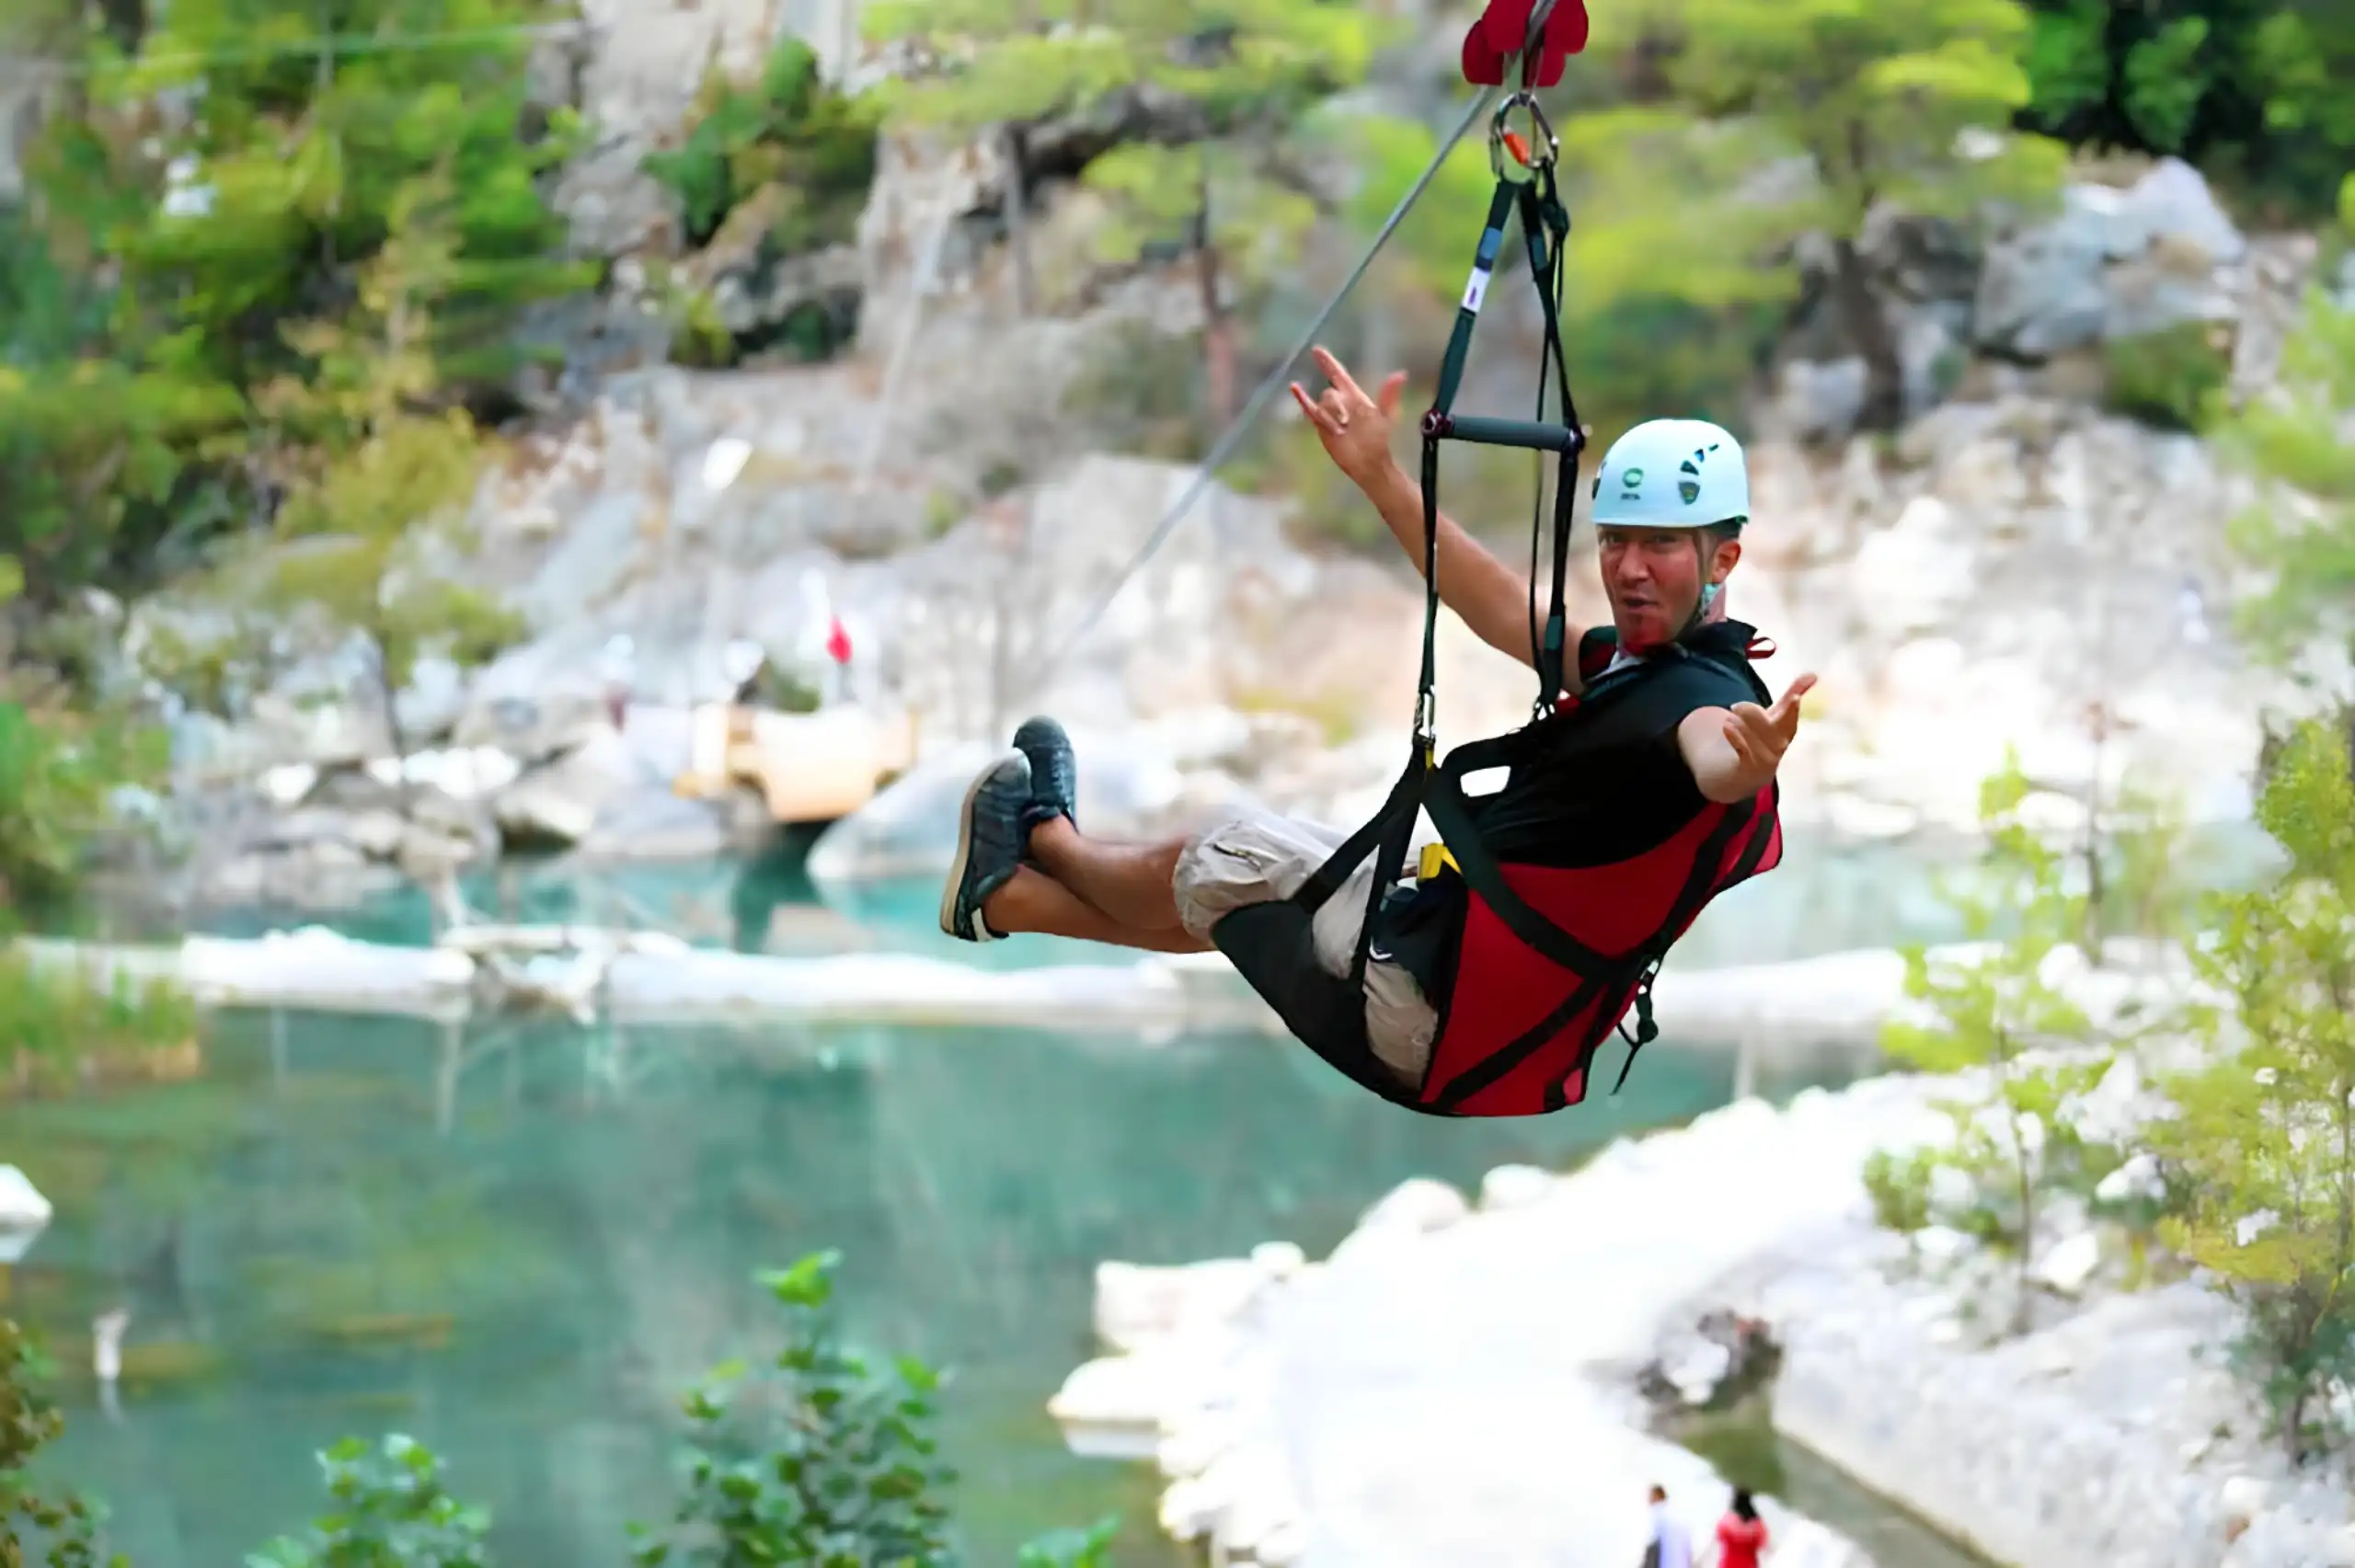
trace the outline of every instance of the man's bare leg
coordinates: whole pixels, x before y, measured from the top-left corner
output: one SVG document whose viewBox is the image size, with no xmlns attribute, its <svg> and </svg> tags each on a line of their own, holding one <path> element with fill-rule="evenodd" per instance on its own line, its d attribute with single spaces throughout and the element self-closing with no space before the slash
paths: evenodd
<svg viewBox="0 0 2355 1568">
<path fill-rule="evenodd" d="M 1040 823 L 1029 832 L 1028 854 L 1053 881 L 1119 926 L 1135 932 L 1184 934 L 1174 887 L 1175 872 L 1186 841 L 1175 840 L 1155 844 L 1127 844 L 1084 838 L 1067 818 L 1056 818 Z M 1200 944 L 1173 951 L 1200 951 Z"/>
<path fill-rule="evenodd" d="M 1168 953 L 1211 952 L 1212 944 L 1200 941 L 1174 922 L 1166 929 L 1147 930 L 1122 925 L 1052 877 L 1025 866 L 983 901 L 982 909 L 990 930 L 1002 935 L 1020 933 L 1047 934 L 1138 950 Z"/>
</svg>

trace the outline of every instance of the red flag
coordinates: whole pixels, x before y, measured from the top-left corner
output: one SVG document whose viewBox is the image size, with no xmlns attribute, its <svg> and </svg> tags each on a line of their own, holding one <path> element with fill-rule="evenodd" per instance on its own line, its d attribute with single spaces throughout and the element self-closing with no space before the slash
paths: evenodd
<svg viewBox="0 0 2355 1568">
<path fill-rule="evenodd" d="M 826 653 L 838 665 L 846 666 L 851 660 L 853 649 L 847 631 L 838 616 L 830 614 L 830 630 L 824 645 Z"/>
</svg>

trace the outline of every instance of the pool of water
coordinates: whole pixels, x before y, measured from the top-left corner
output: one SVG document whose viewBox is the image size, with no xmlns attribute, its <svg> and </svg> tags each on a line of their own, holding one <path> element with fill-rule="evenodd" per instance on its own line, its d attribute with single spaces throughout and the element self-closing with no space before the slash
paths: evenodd
<svg viewBox="0 0 2355 1568">
<path fill-rule="evenodd" d="M 1708 1460 L 1728 1482 L 1780 1499 L 1807 1516 L 1830 1526 L 1858 1544 L 1883 1568 L 1998 1568 L 1993 1562 L 1946 1539 L 1909 1513 L 1888 1503 L 1815 1454 L 1781 1437 L 1773 1427 L 1768 1401 L 1753 1396 L 1726 1412 L 1684 1423 L 1670 1435 Z"/>
<path fill-rule="evenodd" d="M 317 1508 L 314 1449 L 345 1434 L 406 1430 L 448 1455 L 460 1493 L 492 1505 L 508 1568 L 621 1568 L 626 1523 L 662 1508 L 675 1395 L 706 1366 L 757 1346 L 768 1319 L 751 1275 L 824 1246 L 842 1250 L 845 1317 L 861 1342 L 949 1366 L 947 1430 L 971 1561 L 1001 1564 L 1040 1529 L 1123 1513 L 1122 1564 L 1170 1568 L 1184 1559 L 1158 1535 L 1149 1471 L 1068 1456 L 1042 1405 L 1091 1350 L 1092 1270 L 1102 1258 L 1178 1264 L 1287 1238 L 1320 1253 L 1395 1183 L 1426 1173 L 1466 1185 L 1507 1161 L 1567 1167 L 1623 1132 L 1683 1121 L 1729 1098 L 1732 1059 L 1660 1041 L 1619 1097 L 1526 1124 L 1414 1117 L 1373 1100 L 1284 1041 L 1238 1035 L 1151 1047 L 1131 1037 L 791 1026 L 606 1033 L 282 1014 L 218 1019 L 202 1081 L 113 1097 L 0 1108 L 0 1155 L 31 1173 L 61 1216 L 7 1282 L 17 1312 L 46 1333 L 68 1375 L 63 1467 L 114 1501 L 119 1543 L 142 1568 L 215 1568 Z M 1128 961 L 1109 951 L 1035 939 L 977 949 L 939 936 L 928 882 L 814 889 L 789 853 L 752 864 L 512 868 L 465 889 L 484 915 L 656 924 L 705 944 L 773 953 L 913 952 L 996 967 Z M 1721 899 L 1679 950 L 1693 964 L 1757 962 L 1957 933 L 1926 884 L 1927 851 L 1797 842 L 1786 870 Z M 134 1311 L 120 1410 L 102 1409 L 87 1375 L 90 1317 L 125 1300 Z M 375 941 L 427 941 L 423 901 L 394 896 L 334 922 Z M 1763 1071 L 1758 1090 L 1775 1098 L 1856 1070 L 1825 1060 Z M 1881 1544 L 1883 1568 L 1953 1568 L 1901 1533 Z M 215 914 L 207 929 L 241 935 L 292 922 L 286 910 Z M 1851 1511 L 1860 1534 L 1898 1528 L 1868 1502 Z"/>
<path fill-rule="evenodd" d="M 1660 1044 L 1618 1100 L 1524 1125 L 1417 1118 L 1367 1097 L 1305 1055 L 1252 1036 L 1148 1047 L 1132 1039 L 875 1030 L 638 1033 L 615 1048 L 566 1027 L 474 1037 L 445 1100 L 443 1032 L 412 1022 L 242 1016 L 221 1021 L 205 1080 L 135 1094 L 0 1112 L 0 1147 L 49 1191 L 61 1215 L 12 1278 L 15 1309 L 47 1333 L 68 1374 L 63 1470 L 113 1500 L 120 1544 L 144 1568 L 213 1568 L 306 1516 L 317 1500 L 311 1450 L 344 1434 L 407 1430 L 448 1455 L 459 1490 L 494 1506 L 503 1563 L 620 1568 L 626 1523 L 661 1506 L 672 1397 L 701 1368 L 757 1345 L 766 1318 L 751 1274 L 823 1246 L 843 1250 L 845 1315 L 862 1343 L 918 1353 L 953 1368 L 948 1430 L 972 1561 L 1003 1563 L 1039 1529 L 1121 1511 L 1130 1520 L 1122 1563 L 1176 1563 L 1155 1529 L 1148 1472 L 1066 1455 L 1042 1402 L 1091 1348 L 1092 1268 L 1107 1256 L 1165 1264 L 1236 1253 L 1274 1236 L 1327 1249 L 1372 1198 L 1415 1173 L 1468 1183 L 1507 1160 L 1565 1166 L 1623 1130 L 1685 1119 L 1728 1098 L 1731 1062 Z M 90 1316 L 121 1299 L 134 1310 L 119 1413 L 101 1411 L 86 1372 Z"/>
</svg>

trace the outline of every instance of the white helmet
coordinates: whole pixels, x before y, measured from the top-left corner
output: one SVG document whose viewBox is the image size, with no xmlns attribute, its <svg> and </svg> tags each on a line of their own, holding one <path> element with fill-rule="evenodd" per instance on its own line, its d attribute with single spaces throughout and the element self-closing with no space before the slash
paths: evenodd
<svg viewBox="0 0 2355 1568">
<path fill-rule="evenodd" d="M 1607 450 L 1593 484 L 1591 521 L 1600 527 L 1699 528 L 1719 523 L 1746 521 L 1751 509 L 1746 461 L 1740 444 L 1723 428 L 1704 420 L 1666 418 L 1645 421 L 1628 429 Z"/>
</svg>

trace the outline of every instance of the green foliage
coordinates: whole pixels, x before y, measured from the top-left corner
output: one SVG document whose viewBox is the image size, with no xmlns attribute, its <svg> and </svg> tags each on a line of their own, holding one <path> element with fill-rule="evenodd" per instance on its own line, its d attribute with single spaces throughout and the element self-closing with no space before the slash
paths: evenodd
<svg viewBox="0 0 2355 1568">
<path fill-rule="evenodd" d="M 718 233 L 726 219 L 756 190 L 775 186 L 785 197 L 764 236 L 767 254 L 783 258 L 851 240 L 875 173 L 878 115 L 876 103 L 845 96 L 822 81 L 816 54 L 798 38 L 787 38 L 774 49 L 757 83 L 739 86 L 714 70 L 704 84 L 695 120 L 681 146 L 648 155 L 644 166 L 677 200 L 688 245 L 700 247 Z"/>
<path fill-rule="evenodd" d="M 454 1498 L 444 1486 L 441 1460 L 429 1449 L 406 1436 L 387 1435 L 376 1448 L 351 1437 L 317 1455 L 333 1506 L 299 1537 L 281 1537 L 246 1558 L 246 1568 L 488 1568 L 488 1511 Z"/>
<path fill-rule="evenodd" d="M 2087 890 L 2090 928 L 2104 937 L 2186 938 L 2194 927 L 2198 901 L 2185 866 L 2190 843 L 2189 827 L 2179 800 L 2130 784 L 2103 813 L 2090 852 L 2098 860 L 2098 877 Z"/>
<path fill-rule="evenodd" d="M 2278 887 L 2212 900 L 2213 940 L 2193 952 L 2200 979 L 2232 1003 L 2232 1024 L 2215 1009 L 2195 1011 L 2194 1021 L 2220 1045 L 2231 1026 L 2241 1048 L 2169 1086 L 2178 1113 L 2154 1128 L 2154 1146 L 2183 1171 L 2186 1203 L 2161 1229 L 2166 1242 L 2217 1275 L 2247 1315 L 2240 1353 L 2268 1400 L 2292 1457 L 2307 1457 L 2343 1435 L 2326 1429 L 2318 1401 L 2330 1382 L 2355 1377 L 2355 1299 L 2347 1288 L 2355 1266 L 2355 783 L 2350 783 L 2343 738 L 2323 724 L 2308 724 L 2294 738 L 2259 798 L 2258 819 L 2287 853 L 2291 868 Z"/>
<path fill-rule="evenodd" d="M 1670 225 L 1654 264 L 1729 274 L 1743 258 L 1724 256 L 1722 220 L 1854 238 L 1877 200 L 1921 214 L 1968 218 L 1991 196 L 2029 200 L 2048 193 L 2059 177 L 2060 150 L 2038 138 L 2005 134 L 2011 115 L 2028 102 L 2029 82 L 2018 61 L 2030 35 L 2027 13 L 2012 0 L 1946 0 L 1908 7 L 1857 6 L 1850 0 L 1654 0 L 1642 9 L 1648 27 L 1619 33 L 1649 48 L 1668 40 L 1667 82 L 1672 108 L 1629 108 L 1586 120 L 1576 131 L 1582 144 L 1649 146 L 1652 155 L 1617 177 L 1670 180 L 1625 218 L 1615 206 L 1596 214 L 1598 222 Z M 1729 198 L 1725 175 L 1791 155 L 1807 159 L 1816 188 L 1778 197 L 1754 188 L 1746 198 Z M 1678 119 L 1677 109 L 1723 121 L 1695 130 Z M 1675 286 L 1664 291 L 1688 299 L 1706 296 Z"/>
<path fill-rule="evenodd" d="M 418 656 L 436 649 L 463 663 L 486 660 L 518 635 L 521 623 L 496 597 L 468 584 L 458 570 L 473 544 L 463 521 L 487 454 L 464 410 L 425 411 L 438 377 L 430 328 L 461 269 L 454 232 L 456 205 L 446 172 L 412 181 L 393 204 L 394 227 L 374 260 L 361 274 L 360 304 L 343 319 L 301 323 L 287 330 L 318 369 L 308 380 L 283 379 L 262 390 L 261 401 L 284 426 L 315 442 L 308 468 L 279 512 L 272 547 L 244 584 L 272 608 L 366 635 L 376 653 L 381 696 L 390 721 L 392 694 L 408 681 Z"/>
<path fill-rule="evenodd" d="M 855 1563 L 883 1562 L 946 1568 L 951 1560 L 944 1492 L 954 1475 L 938 1459 L 934 1429 L 938 1377 L 918 1361 L 903 1357 L 879 1370 L 837 1341 L 832 1300 L 838 1254 L 825 1252 L 760 1278 L 786 1315 L 786 1345 L 764 1372 L 737 1362 L 720 1367 L 683 1402 L 690 1431 L 682 1459 L 685 1480 L 668 1530 L 642 1532 L 636 1561 L 645 1564 Z"/>
<path fill-rule="evenodd" d="M 1984 1074 L 1985 1098 L 1945 1104 L 1956 1126 L 1956 1142 L 1936 1158 L 1961 1169 L 1990 1202 L 1982 1238 L 2013 1249 L 2018 1261 L 2013 1330 L 2027 1328 L 2029 1282 L 2040 1205 L 2054 1186 L 2081 1179 L 2088 1154 L 2065 1112 L 2068 1102 L 2097 1082 L 2108 1061 L 2065 1059 L 2051 1049 L 2085 1041 L 2092 1028 L 2082 1010 L 2043 978 L 2048 960 L 2084 930 L 2083 898 L 2065 887 L 2065 856 L 2040 841 L 2019 813 L 2032 788 L 2015 759 L 1982 785 L 1981 814 L 1988 845 L 1970 884 L 1949 878 L 1943 890 L 1973 942 L 1988 944 L 1977 960 L 1935 960 L 1920 946 L 1906 951 L 1907 997 L 1928 1007 L 1935 1023 L 1892 1023 L 1884 1036 L 1889 1054 L 1924 1072 Z"/>
<path fill-rule="evenodd" d="M 668 263 L 657 259 L 647 267 L 647 295 L 671 327 L 670 357 L 673 362 L 695 368 L 718 369 L 733 366 L 738 357 L 737 346 L 711 295 L 673 271 Z"/>
<path fill-rule="evenodd" d="M 733 1361 L 716 1368 L 682 1403 L 690 1428 L 680 1460 L 684 1482 L 668 1528 L 634 1527 L 637 1562 L 732 1568 L 772 1562 L 844 1568 L 889 1563 L 900 1568 L 952 1568 L 945 1494 L 955 1475 L 938 1458 L 935 1429 L 941 1376 L 914 1357 L 899 1357 L 880 1368 L 838 1340 L 833 1289 L 840 1254 L 826 1251 L 758 1278 L 785 1313 L 785 1343 L 764 1369 Z M 1054 1532 L 1022 1548 L 1018 1568 L 1108 1568 L 1118 1520 L 1108 1518 L 1086 1529 Z"/>
<path fill-rule="evenodd" d="M 2215 173 L 2253 182 L 2293 216 L 2314 217 L 2328 210 L 2333 177 L 2355 146 L 2355 110 L 2342 86 L 2355 65 L 2355 16 L 2336 0 L 2155 0 L 2126 6 L 2105 0 L 2031 0 L 2032 28 L 2022 57 L 2032 91 L 2021 123 L 2073 143 L 2185 156 Z"/>
<path fill-rule="evenodd" d="M 110 796 L 119 786 L 155 779 L 164 761 L 162 738 L 150 729 L 113 717 L 78 715 L 53 704 L 32 709 L 0 691 L 0 936 L 23 915 L 52 912 L 71 898 L 91 841 L 111 822 Z"/>
<path fill-rule="evenodd" d="M 1633 115 L 1594 142 L 1586 115 L 1563 125 L 1565 173 L 1577 218 L 1566 262 L 1564 337 L 1581 416 L 1602 430 L 1671 413 L 1742 427 L 1753 363 L 1780 323 L 1789 280 L 1756 259 L 1782 235 L 1779 220 L 1756 226 L 1745 208 L 1712 211 L 1709 245 L 1694 246 L 1689 210 L 1660 196 L 1663 181 L 1671 186 L 1725 184 L 1738 177 L 1750 159 L 1735 139 L 1717 137 L 1665 112 L 1646 131 Z M 1469 136 L 1450 156 L 1404 222 L 1373 274 L 1371 310 L 1384 311 L 1431 346 L 1432 374 L 1495 184 L 1484 146 Z M 1436 134 L 1422 123 L 1367 116 L 1344 122 L 1360 177 L 1343 213 L 1353 228 L 1369 238 L 1436 150 Z M 1497 289 L 1530 287 L 1518 236 L 1510 240 Z M 1664 167 L 1679 159 L 1697 163 L 1697 170 Z"/>
<path fill-rule="evenodd" d="M 161 981 L 141 982 L 119 972 L 104 986 L 79 971 L 40 967 L 22 954 L 0 949 L 0 1063 L 12 1076 L 12 1085 L 33 1093 L 64 1093 L 94 1078 L 181 1075 L 194 1065 L 200 1013 L 192 1000 L 177 987 Z"/>
<path fill-rule="evenodd" d="M 1238 348 L 1231 323 L 1239 301 L 1271 287 L 1297 264 L 1305 233 L 1327 204 L 1302 162 L 1349 144 L 1302 122 L 1321 100 L 1362 80 L 1376 49 L 1397 33 L 1396 22 L 1337 0 L 1131 0 L 1077 7 L 1056 2 L 1040 8 L 1011 0 L 889 0 L 866 11 L 869 37 L 916 41 L 941 60 L 941 68 L 879 89 L 890 117 L 970 137 L 986 127 L 1098 109 L 1114 91 L 1189 105 L 1197 121 L 1177 143 L 1119 142 L 1087 162 L 1081 180 L 1106 200 L 1110 215 L 1096 235 L 1097 260 L 1124 267 L 1186 254 L 1199 261 L 1209 418 L 1222 424 L 1234 413 Z"/>
<path fill-rule="evenodd" d="M 297 363 L 271 326 L 291 307 L 317 297 L 322 261 L 332 273 L 367 263 L 399 228 L 398 207 L 415 181 L 441 171 L 462 198 L 452 204 L 450 296 L 426 348 L 452 379 L 500 375 L 516 361 L 505 338 L 516 306 L 584 286 L 588 269 L 562 260 L 564 221 L 546 203 L 538 181 L 582 143 L 581 127 L 562 117 L 539 135 L 526 89 L 530 39 L 500 34 L 557 15 L 535 0 L 354 0 L 337 10 L 338 36 L 447 34 L 462 40 L 445 48 L 311 50 L 321 14 L 286 0 L 187 0 L 162 15 L 127 70 L 100 77 L 106 107 L 123 116 L 160 88 L 202 86 L 206 109 L 149 153 L 144 145 L 109 148 L 111 171 L 123 183 L 152 189 L 161 162 L 192 159 L 192 188 L 209 193 L 185 212 L 166 211 L 116 240 L 131 300 L 232 384 L 248 389 Z"/>
<path fill-rule="evenodd" d="M 2355 598 L 2355 448 L 2341 438 L 2340 429 L 2355 405 L 2355 315 L 2316 291 L 2310 293 L 2299 328 L 2288 335 L 2272 395 L 2254 399 L 2219 425 L 2215 440 L 2229 458 L 2260 480 L 2265 491 L 2257 506 L 2233 521 L 2232 543 L 2244 556 L 2272 574 L 2271 589 L 2242 607 L 2242 627 L 2259 649 L 2283 660 L 2294 658 L 2317 634 L 2349 635 L 2347 610 Z"/>
<path fill-rule="evenodd" d="M 2228 329 L 2199 323 L 2188 323 L 2133 337 L 2105 339 L 2103 349 L 2106 365 L 2105 403 L 2113 411 L 2167 429 L 2198 431 L 2214 417 L 2231 372 L 2232 351 Z"/>
<path fill-rule="evenodd" d="M 1864 1184 L 1872 1203 L 1877 1222 L 1886 1229 L 1907 1235 L 1926 1229 L 1934 1220 L 1932 1203 L 1934 1178 L 1940 1161 L 1933 1151 L 1917 1150 L 1901 1154 L 1878 1150 L 1868 1156 L 1863 1173 Z"/>
<path fill-rule="evenodd" d="M 1119 1522 L 1116 1517 L 1108 1517 L 1085 1529 L 1060 1529 L 1024 1545 L 1018 1552 L 1016 1568 L 1112 1568 L 1111 1545 L 1118 1533 Z"/>
<path fill-rule="evenodd" d="M 25 1568 L 35 1562 L 57 1568 L 125 1568 L 124 1558 L 104 1553 L 96 1541 L 99 1516 L 94 1505 L 72 1493 L 57 1494 L 37 1487 L 27 1473 L 34 1458 L 63 1431 L 63 1416 L 36 1385 L 44 1372 L 19 1325 L 12 1319 L 0 1317 L 0 1568 Z M 47 1551 L 38 1558 L 28 1553 L 27 1534 L 37 1551 L 45 1540 Z"/>
<path fill-rule="evenodd" d="M 542 177 L 580 143 L 580 127 L 526 101 L 528 40 L 513 30 L 552 15 L 535 0 L 354 0 L 337 8 L 330 37 L 316 7 L 283 0 L 190 0 L 144 36 L 110 37 L 95 19 L 57 8 L 40 29 L 46 50 L 82 56 L 88 90 L 63 97 L 24 156 L 30 199 L 0 221 L 0 551 L 19 560 L 29 596 L 47 606 L 90 579 L 139 581 L 195 563 L 204 539 L 269 518 L 309 457 L 309 432 L 281 428 L 262 405 L 265 387 L 323 373 L 305 342 L 281 329 L 295 318 L 335 319 L 362 287 L 361 275 L 399 228 L 397 207 L 419 179 L 439 172 L 451 190 L 446 286 L 416 346 L 434 365 L 433 403 L 497 400 L 504 381 L 533 351 L 514 331 L 524 305 L 593 283 L 595 268 L 565 258 L 566 225 L 542 197 Z M 159 93 L 201 100 L 202 114 L 157 114 Z M 384 47 L 424 33 L 450 40 L 426 47 Z"/>
<path fill-rule="evenodd" d="M 1065 0 L 1033 6 L 1015 0 L 884 0 L 863 10 L 866 35 L 879 41 L 915 40 L 945 58 L 942 70 L 883 88 L 888 113 L 967 135 L 991 125 L 1084 109 L 1115 89 L 1156 88 L 1199 104 L 1214 132 L 1225 134 L 1286 121 L 1320 98 L 1361 80 L 1376 51 L 1396 29 L 1358 6 L 1323 0 L 1118 0 L 1081 6 Z"/>
</svg>

